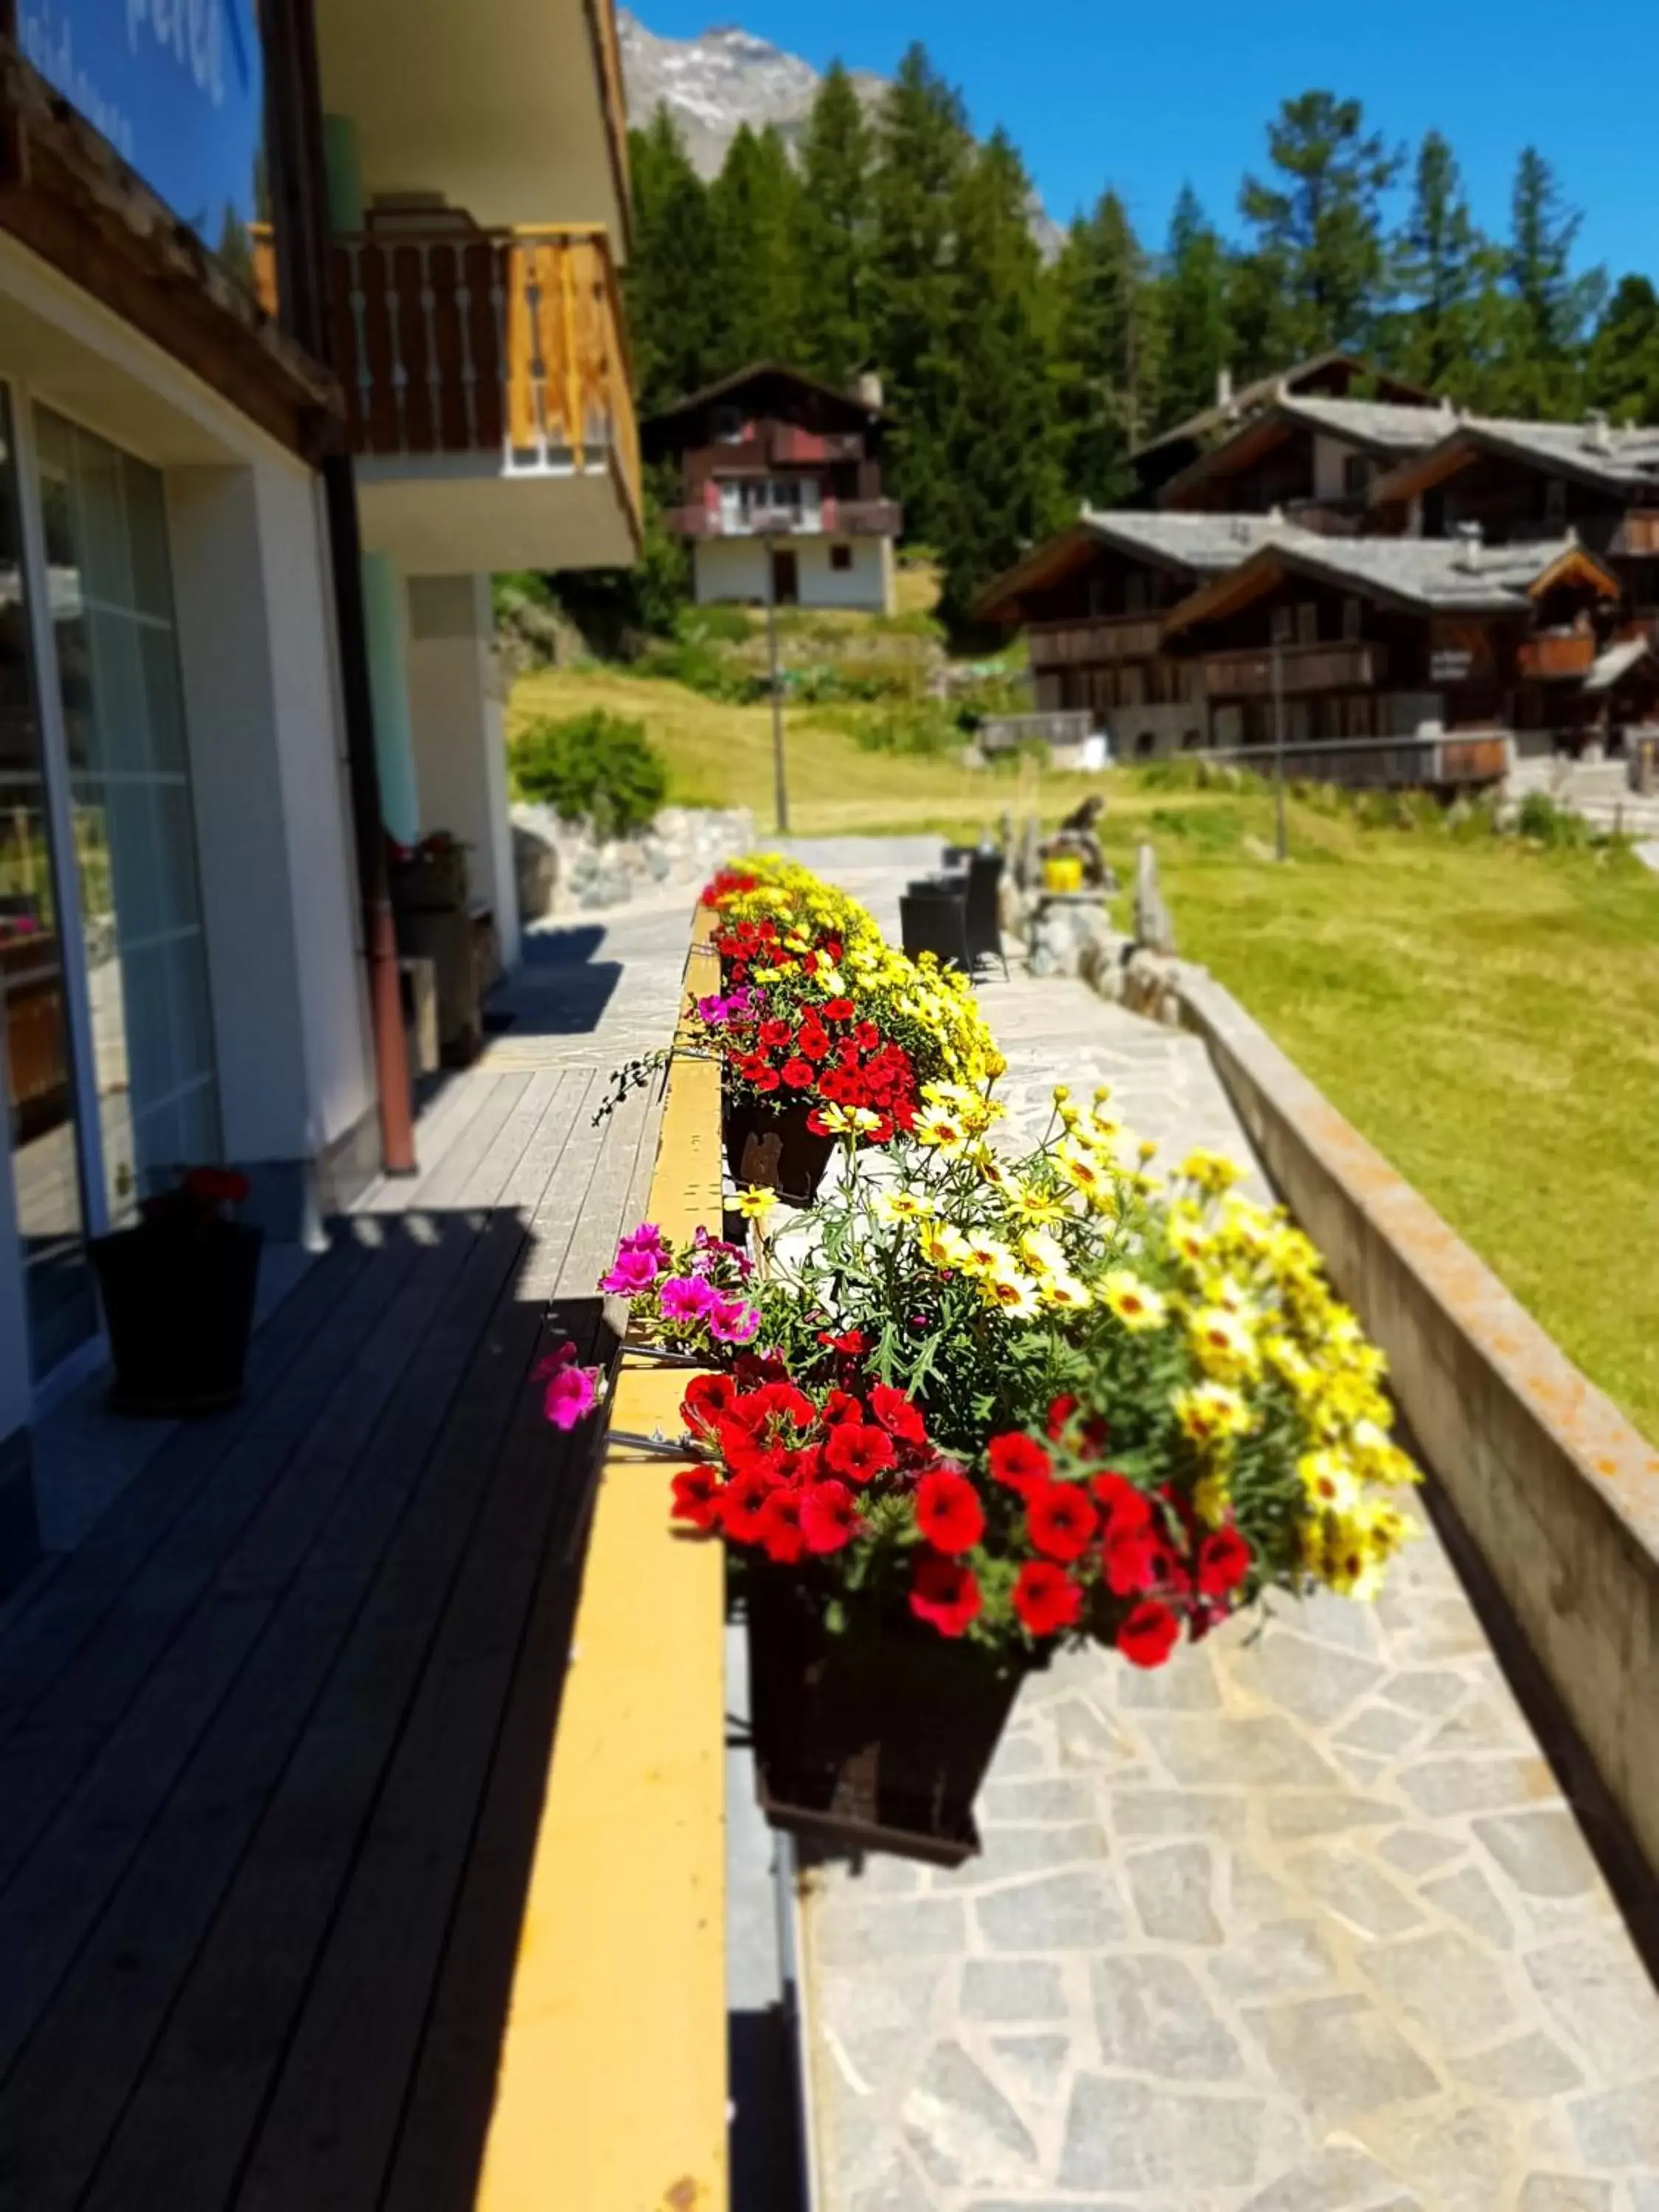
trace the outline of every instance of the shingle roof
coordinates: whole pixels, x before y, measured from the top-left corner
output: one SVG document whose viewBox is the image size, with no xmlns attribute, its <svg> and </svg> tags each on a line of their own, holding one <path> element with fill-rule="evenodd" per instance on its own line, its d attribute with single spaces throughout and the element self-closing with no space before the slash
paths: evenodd
<svg viewBox="0 0 1659 2212">
<path fill-rule="evenodd" d="M 1279 411 L 1309 423 L 1310 427 L 1370 447 L 1403 453 L 1423 451 L 1440 441 L 1455 422 L 1449 408 L 1292 395 L 1285 395 L 1276 403 Z"/>
<path fill-rule="evenodd" d="M 1601 652 L 1583 680 L 1583 690 L 1597 693 L 1611 690 L 1625 675 L 1651 653 L 1652 648 L 1644 637 L 1618 642 Z"/>
<path fill-rule="evenodd" d="M 1404 380 L 1389 375 L 1358 356 L 1332 349 L 1240 387 L 1229 399 L 1202 410 L 1134 449 L 1133 459 L 1156 452 L 1166 444 L 1201 439 L 1213 429 L 1237 423 L 1266 406 L 1284 392 L 1294 392 L 1298 383 L 1340 364 L 1402 393 L 1418 390 Z M 1420 394 L 1425 404 L 1432 404 L 1432 396 L 1425 391 Z"/>
<path fill-rule="evenodd" d="M 1496 611 L 1525 607 L 1528 589 L 1566 554 L 1580 550 L 1577 538 L 1470 547 L 1460 540 L 1401 538 L 1310 538 L 1310 533 L 1297 532 L 1297 543 L 1289 548 L 1301 566 L 1322 570 L 1336 580 L 1351 582 L 1360 590 L 1372 589 L 1431 610 Z"/>
<path fill-rule="evenodd" d="M 1650 485 L 1659 496 L 1659 428 L 1598 426 L 1584 423 L 1472 416 L 1455 417 L 1420 459 L 1428 482 L 1437 480 L 1437 461 L 1462 445 L 1513 456 L 1520 460 L 1574 476 L 1622 495 Z M 1408 460 L 1396 472 L 1403 484 L 1412 485 L 1419 473 Z M 1387 499 L 1392 493 L 1388 478 L 1373 486 L 1373 498 Z"/>
<path fill-rule="evenodd" d="M 1237 566 L 1269 540 L 1311 538 L 1313 535 L 1271 515 L 1127 510 L 1106 512 L 1085 509 L 1081 520 L 1102 541 L 1164 562 L 1178 564 L 1198 574 L 1218 574 Z"/>
</svg>

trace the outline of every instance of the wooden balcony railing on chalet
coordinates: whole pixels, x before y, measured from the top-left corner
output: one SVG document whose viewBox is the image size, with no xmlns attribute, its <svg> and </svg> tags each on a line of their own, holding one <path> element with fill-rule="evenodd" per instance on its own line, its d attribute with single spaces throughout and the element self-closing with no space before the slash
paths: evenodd
<svg viewBox="0 0 1659 2212">
<path fill-rule="evenodd" d="M 1372 686 L 1383 679 L 1387 654 L 1382 647 L 1364 642 L 1338 645 L 1297 645 L 1270 651 L 1236 652 L 1206 656 L 1203 665 L 1206 692 L 1212 699 L 1270 696 L 1273 691 L 1275 657 L 1280 665 L 1279 681 L 1286 696 Z"/>
<path fill-rule="evenodd" d="M 865 454 L 865 439 L 860 432 L 815 432 L 794 424 L 779 423 L 771 426 L 769 443 L 771 460 L 780 465 L 834 464 L 861 460 Z"/>
<path fill-rule="evenodd" d="M 374 459 L 496 453 L 507 475 L 545 476 L 613 467 L 637 523 L 641 513 L 639 444 L 626 335 L 614 262 L 602 227 L 554 227 L 484 231 L 442 214 L 417 228 L 402 222 L 335 240 L 333 266 L 337 358 L 356 454 Z"/>
<path fill-rule="evenodd" d="M 1151 658 L 1158 653 L 1162 626 L 1158 617 L 1133 616 L 1095 618 L 1079 622 L 1036 623 L 1028 628 L 1029 656 L 1033 672 L 1079 665 Z"/>
<path fill-rule="evenodd" d="M 1615 556 L 1659 556 L 1659 510 L 1634 510 L 1626 514 L 1611 543 L 1609 550 Z"/>
<path fill-rule="evenodd" d="M 1566 633 L 1559 635 L 1543 635 L 1522 641 L 1517 652 L 1517 672 L 1523 678 L 1539 680 L 1572 678 L 1586 674 L 1593 665 L 1599 650 L 1597 640 L 1590 634 Z"/>
<path fill-rule="evenodd" d="M 1507 732 L 1486 731 L 1353 739 L 1311 740 L 1285 744 L 1283 754 L 1284 774 L 1290 781 L 1332 784 L 1350 788 L 1437 788 L 1497 783 L 1508 774 L 1512 760 L 1512 742 Z M 1274 774 L 1276 753 L 1270 744 L 1206 750 L 1202 758 L 1231 763 L 1267 777 Z"/>
<path fill-rule="evenodd" d="M 765 509 L 752 507 L 737 513 L 699 505 L 685 505 L 665 510 L 663 520 L 670 532 L 692 538 L 819 536 L 897 536 L 902 529 L 902 510 L 896 502 L 883 500 L 854 501 L 825 498 L 816 509 L 790 506 Z"/>
</svg>

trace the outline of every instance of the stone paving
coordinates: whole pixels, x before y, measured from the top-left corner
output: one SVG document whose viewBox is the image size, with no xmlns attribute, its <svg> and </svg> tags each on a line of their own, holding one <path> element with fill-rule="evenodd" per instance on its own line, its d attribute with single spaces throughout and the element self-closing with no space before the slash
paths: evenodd
<svg viewBox="0 0 1659 2212">
<path fill-rule="evenodd" d="M 884 1856 L 818 1864 L 803 1886 L 806 2018 L 822 2212 L 1659 2212 L 1659 2001 L 1441 1545 L 1426 1529 L 1374 1607 L 1279 1600 L 1265 1631 L 1239 1625 L 1148 1675 L 1091 1650 L 1028 1681 L 980 1802 L 984 1855 L 955 1873 Z M 1201 1140 L 1249 1155 L 1201 1045 L 1109 1007 L 1077 984 L 1016 980 L 985 990 L 1021 1120 L 1042 1115 L 1053 1080 L 1112 1082 L 1129 1125 L 1175 1151 Z M 836 872 L 881 912 L 893 902 L 895 878 L 879 866 Z"/>
</svg>

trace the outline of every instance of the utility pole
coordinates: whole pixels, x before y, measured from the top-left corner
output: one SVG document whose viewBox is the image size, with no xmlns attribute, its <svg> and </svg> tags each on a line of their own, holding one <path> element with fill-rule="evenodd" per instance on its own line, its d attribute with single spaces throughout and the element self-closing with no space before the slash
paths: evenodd
<svg viewBox="0 0 1659 2212">
<path fill-rule="evenodd" d="M 1284 704 L 1282 644 L 1275 635 L 1272 644 L 1272 669 L 1274 726 L 1274 765 L 1276 834 L 1276 859 L 1282 863 L 1287 859 L 1285 769 L 1285 708 Z"/>
<path fill-rule="evenodd" d="M 771 538 L 764 537 L 762 547 L 767 577 L 767 629 L 769 686 L 771 702 L 776 824 L 779 835 L 789 834 L 785 747 L 776 620 L 776 582 Z"/>
</svg>

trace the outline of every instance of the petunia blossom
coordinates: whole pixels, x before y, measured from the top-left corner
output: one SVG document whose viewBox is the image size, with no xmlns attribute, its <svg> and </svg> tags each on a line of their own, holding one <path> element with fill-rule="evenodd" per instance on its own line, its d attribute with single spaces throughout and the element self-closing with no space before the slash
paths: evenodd
<svg viewBox="0 0 1659 2212">
<path fill-rule="evenodd" d="M 659 1295 L 661 1311 L 665 1320 L 693 1323 L 708 1317 L 720 1300 L 720 1294 L 702 1278 L 691 1276 L 672 1278 L 662 1285 Z"/>
<path fill-rule="evenodd" d="M 538 1364 L 534 1379 L 544 1382 L 544 1413 L 548 1421 L 562 1431 L 570 1432 L 599 1402 L 601 1375 L 598 1367 L 586 1368 L 576 1364 L 576 1347 L 568 1340 Z"/>
<path fill-rule="evenodd" d="M 716 1341 L 731 1344 L 745 1344 L 752 1340 L 758 1330 L 761 1320 L 758 1310 L 740 1297 L 716 1299 L 708 1310 L 707 1319 L 710 1334 Z"/>
</svg>

